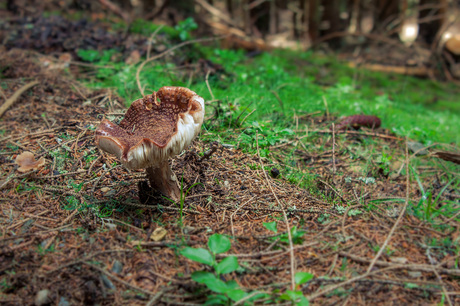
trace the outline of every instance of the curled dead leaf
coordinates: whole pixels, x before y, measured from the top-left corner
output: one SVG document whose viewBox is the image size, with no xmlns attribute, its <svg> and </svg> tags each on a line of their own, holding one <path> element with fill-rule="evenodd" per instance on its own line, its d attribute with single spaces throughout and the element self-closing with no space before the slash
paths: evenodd
<svg viewBox="0 0 460 306">
<path fill-rule="evenodd" d="M 164 239 L 167 233 L 167 232 L 164 228 L 160 227 L 159 227 L 155 229 L 149 238 L 157 242 L 158 241 L 160 241 Z"/>
<path fill-rule="evenodd" d="M 43 157 L 41 158 L 37 161 L 34 156 L 33 152 L 28 152 L 26 151 L 17 156 L 15 162 L 17 164 L 20 166 L 17 170 L 23 173 L 34 170 L 38 170 L 40 168 L 45 165 L 45 160 Z"/>
</svg>

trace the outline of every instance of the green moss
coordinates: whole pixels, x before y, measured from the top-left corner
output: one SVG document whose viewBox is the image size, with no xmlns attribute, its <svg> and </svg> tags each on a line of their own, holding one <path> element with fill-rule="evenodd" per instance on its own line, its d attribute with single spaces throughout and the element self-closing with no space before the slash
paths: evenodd
<svg viewBox="0 0 460 306">
<path fill-rule="evenodd" d="M 204 58 L 216 65 L 221 65 L 224 71 L 210 76 L 209 81 L 215 98 L 220 100 L 219 106 L 222 116 L 206 126 L 212 131 L 238 126 L 246 115 L 253 111 L 242 125 L 248 128 L 256 122 L 270 126 L 274 121 L 279 128 L 294 128 L 293 115 L 300 115 L 319 111 L 326 112 L 325 100 L 329 113 L 341 116 L 356 114 L 376 114 L 382 119 L 382 126 L 401 136 L 405 136 L 429 144 L 433 142 L 460 143 L 460 107 L 456 100 L 459 90 L 450 84 L 443 84 L 407 76 L 385 74 L 349 67 L 335 58 L 316 55 L 311 52 L 298 52 L 278 50 L 269 53 L 265 52 L 253 57 L 248 56 L 243 50 L 225 50 L 197 45 L 188 46 L 185 53 L 190 61 L 196 61 L 200 58 Z M 144 67 L 140 76 L 142 84 L 147 84 L 146 93 L 165 85 L 188 86 L 208 100 L 212 99 L 204 80 L 204 76 L 190 78 L 190 73 L 186 73 L 177 68 L 171 61 L 161 59 Z M 137 66 L 127 66 L 123 64 L 116 64 L 113 70 L 97 73 L 98 79 L 90 82 L 91 86 L 116 88 L 119 94 L 129 102 L 140 97 L 135 78 Z M 149 35 L 159 26 L 146 21 L 136 20 L 131 27 L 131 31 Z M 177 38 L 180 32 L 173 28 L 163 27 L 160 32 Z M 210 106 L 208 111 L 217 111 Z"/>
</svg>

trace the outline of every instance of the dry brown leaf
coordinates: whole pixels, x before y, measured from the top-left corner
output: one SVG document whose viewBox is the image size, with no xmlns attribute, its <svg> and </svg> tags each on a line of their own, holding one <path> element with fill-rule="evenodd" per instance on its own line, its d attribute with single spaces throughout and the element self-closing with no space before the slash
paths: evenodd
<svg viewBox="0 0 460 306">
<path fill-rule="evenodd" d="M 26 151 L 17 156 L 15 162 L 17 164 L 20 166 L 17 170 L 23 173 L 34 170 L 38 170 L 40 168 L 45 165 L 45 160 L 43 157 L 41 158 L 37 161 L 35 158 L 33 153 L 31 152 Z"/>
</svg>

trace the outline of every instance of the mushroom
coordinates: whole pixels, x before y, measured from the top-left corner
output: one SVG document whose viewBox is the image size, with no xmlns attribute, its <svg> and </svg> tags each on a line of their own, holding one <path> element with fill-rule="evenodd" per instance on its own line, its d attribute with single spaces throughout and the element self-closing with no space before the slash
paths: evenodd
<svg viewBox="0 0 460 306">
<path fill-rule="evenodd" d="M 17 170 L 20 172 L 24 173 L 33 170 L 37 170 L 45 164 L 45 160 L 43 157 L 41 158 L 37 161 L 35 158 L 33 153 L 31 152 L 26 151 L 18 155 L 15 160 L 16 161 L 14 162 L 20 166 Z"/>
<path fill-rule="evenodd" d="M 168 158 L 176 155 L 188 147 L 200 131 L 204 116 L 204 100 L 194 92 L 186 88 L 180 87 L 162 87 L 157 92 L 134 101 L 127 111 L 123 120 L 117 125 L 107 120 L 103 120 L 96 130 L 96 143 L 99 148 L 118 157 L 123 165 L 129 169 L 140 169 L 145 168 L 151 187 L 174 201 L 179 201 L 180 193 L 177 180 L 168 163 Z"/>
</svg>

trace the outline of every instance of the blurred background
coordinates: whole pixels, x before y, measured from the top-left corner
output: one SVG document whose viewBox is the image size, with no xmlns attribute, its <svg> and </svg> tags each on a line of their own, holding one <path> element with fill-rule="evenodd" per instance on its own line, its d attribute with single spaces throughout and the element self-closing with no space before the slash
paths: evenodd
<svg viewBox="0 0 460 306">
<path fill-rule="evenodd" d="M 294 0 L 283 1 L 277 0 L 197 0 L 193 1 L 149 0 L 46 0 L 42 1 L 8 0 L 1 7 L 2 22 L 1 29 L 14 31 L 0 33 L 2 41 L 7 47 L 25 47 L 27 38 L 33 38 L 34 29 L 44 42 L 57 33 L 56 27 L 63 26 L 69 32 L 72 28 L 56 20 L 45 22 L 39 20 L 45 12 L 72 14 L 79 12 L 80 16 L 91 20 L 108 19 L 107 11 L 129 25 L 134 25 L 140 19 L 175 27 L 182 21 L 192 18 L 190 23 L 181 23 L 184 28 L 196 28 L 195 35 L 225 35 L 221 48 L 242 48 L 251 51 L 268 50 L 274 48 L 284 48 L 305 50 L 313 48 L 326 52 L 336 52 L 341 57 L 372 70 L 395 72 L 444 80 L 460 79 L 460 1 L 450 0 L 403 0 Z M 68 42 L 64 46 L 45 46 L 62 52 L 74 50 L 78 42 Z M 15 30 L 13 24 L 5 22 L 13 14 L 18 25 L 29 25 Z M 40 48 L 35 41 L 33 48 Z M 39 26 L 30 27 L 31 23 Z M 92 44 L 86 39 L 85 44 Z"/>
</svg>

